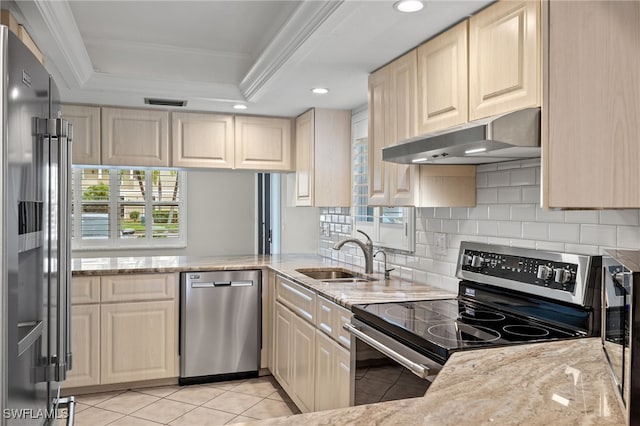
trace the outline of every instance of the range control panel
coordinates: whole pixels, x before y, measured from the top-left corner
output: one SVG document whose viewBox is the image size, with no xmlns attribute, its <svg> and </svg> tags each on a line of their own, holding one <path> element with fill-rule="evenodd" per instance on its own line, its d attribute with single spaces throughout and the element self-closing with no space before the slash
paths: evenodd
<svg viewBox="0 0 640 426">
<path fill-rule="evenodd" d="M 574 293 L 575 289 L 578 264 L 566 263 L 533 258 L 509 255 L 466 249 L 461 256 L 460 262 L 462 270 L 486 275 L 564 291 Z"/>
</svg>

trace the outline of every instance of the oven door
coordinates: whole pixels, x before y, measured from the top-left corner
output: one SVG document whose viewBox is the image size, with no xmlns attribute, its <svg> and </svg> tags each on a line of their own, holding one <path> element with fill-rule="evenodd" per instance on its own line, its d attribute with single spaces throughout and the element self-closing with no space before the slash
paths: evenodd
<svg viewBox="0 0 640 426">
<path fill-rule="evenodd" d="M 373 328 L 354 317 L 351 322 L 343 325 L 351 334 L 351 405 L 358 405 L 423 396 L 442 365 L 417 352 L 391 337 Z"/>
</svg>

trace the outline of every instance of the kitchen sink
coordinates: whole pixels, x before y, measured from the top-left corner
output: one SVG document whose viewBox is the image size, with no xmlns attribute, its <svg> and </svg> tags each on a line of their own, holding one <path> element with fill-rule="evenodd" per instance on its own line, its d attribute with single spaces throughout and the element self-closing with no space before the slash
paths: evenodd
<svg viewBox="0 0 640 426">
<path fill-rule="evenodd" d="M 308 268 L 306 269 L 297 269 L 296 271 L 301 273 L 313 279 L 322 281 L 339 282 L 358 282 L 375 281 L 375 279 L 365 276 L 361 274 L 337 268 Z"/>
</svg>

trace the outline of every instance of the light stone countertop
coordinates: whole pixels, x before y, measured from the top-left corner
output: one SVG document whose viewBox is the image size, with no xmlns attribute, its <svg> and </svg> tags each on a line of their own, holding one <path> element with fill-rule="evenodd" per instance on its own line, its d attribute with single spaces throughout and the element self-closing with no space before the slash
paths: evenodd
<svg viewBox="0 0 640 426">
<path fill-rule="evenodd" d="M 451 356 L 424 397 L 305 414 L 262 421 L 257 423 L 277 425 L 432 425 L 488 424 L 511 425 L 534 425 L 565 424 L 624 425 L 624 418 L 613 388 L 599 338 L 584 339 L 458 352 Z M 268 268 L 290 278 L 348 308 L 353 304 L 403 300 L 416 300 L 450 298 L 457 295 L 429 286 L 396 279 L 384 281 L 380 274 L 371 274 L 379 281 L 360 283 L 324 283 L 311 279 L 295 270 L 301 268 L 335 267 L 362 273 L 361 268 L 315 255 L 274 255 L 268 256 L 189 257 L 169 256 L 72 259 L 73 276 L 151 273 Z"/>
<path fill-rule="evenodd" d="M 624 419 L 605 362 L 599 337 L 460 352 L 453 354 L 423 397 L 317 412 L 250 423 L 265 425 L 479 425 L 625 425 Z"/>
<path fill-rule="evenodd" d="M 456 298 L 456 294 L 435 287 L 394 278 L 384 281 L 382 274 L 369 274 L 377 281 L 361 282 L 336 282 L 328 283 L 310 278 L 295 270 L 302 268 L 319 268 L 328 267 L 345 269 L 363 274 L 363 268 L 315 255 L 274 255 L 266 256 L 243 256 L 196 257 L 174 256 L 124 257 L 100 258 L 76 258 L 72 260 L 73 276 L 88 276 L 122 274 L 167 273 L 186 271 L 204 271 L 264 268 L 273 270 L 317 292 L 323 296 L 349 309 L 354 304 L 396 301 Z"/>
</svg>

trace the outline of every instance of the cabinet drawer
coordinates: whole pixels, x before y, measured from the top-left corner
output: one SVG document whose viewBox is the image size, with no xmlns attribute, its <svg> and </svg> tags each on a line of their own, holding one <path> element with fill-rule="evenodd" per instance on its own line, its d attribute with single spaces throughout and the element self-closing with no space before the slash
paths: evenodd
<svg viewBox="0 0 640 426">
<path fill-rule="evenodd" d="M 84 277 L 72 277 L 72 304 L 77 304 L 100 303 L 100 276 L 86 276 Z"/>
<path fill-rule="evenodd" d="M 101 277 L 101 302 L 141 301 L 148 300 L 159 300 L 176 299 L 177 283 L 176 274 L 146 274 L 144 275 L 127 275 L 105 276 Z"/>
<path fill-rule="evenodd" d="M 312 323 L 314 322 L 315 302 L 316 296 L 314 292 L 281 276 L 277 276 L 276 281 L 276 291 L 277 299 L 292 310 L 295 313 L 306 320 Z"/>
<path fill-rule="evenodd" d="M 328 300 L 321 296 L 318 296 L 316 306 L 316 324 L 317 328 L 325 333 L 346 348 L 350 348 L 350 335 L 347 331 L 343 329 L 343 323 L 351 321 L 352 312 Z"/>
</svg>

